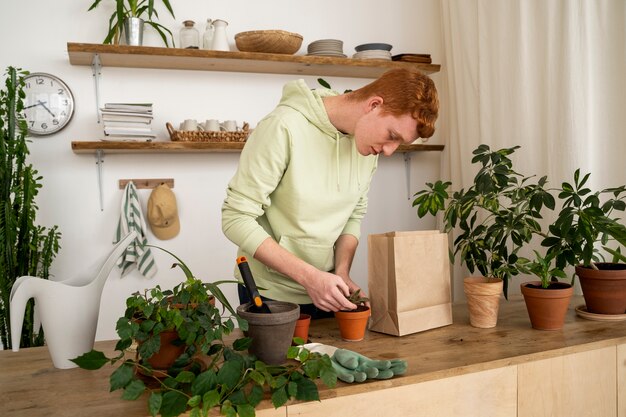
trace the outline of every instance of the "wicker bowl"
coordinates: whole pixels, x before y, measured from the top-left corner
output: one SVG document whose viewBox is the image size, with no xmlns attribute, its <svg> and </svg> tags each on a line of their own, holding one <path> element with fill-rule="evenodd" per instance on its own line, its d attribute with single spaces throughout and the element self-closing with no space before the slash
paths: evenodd
<svg viewBox="0 0 626 417">
<path fill-rule="evenodd" d="M 243 52 L 255 52 L 281 54 L 293 54 L 299 50 L 303 40 L 302 35 L 281 30 L 260 30 L 254 31 L 241 32 L 235 35 L 236 47 Z"/>
</svg>

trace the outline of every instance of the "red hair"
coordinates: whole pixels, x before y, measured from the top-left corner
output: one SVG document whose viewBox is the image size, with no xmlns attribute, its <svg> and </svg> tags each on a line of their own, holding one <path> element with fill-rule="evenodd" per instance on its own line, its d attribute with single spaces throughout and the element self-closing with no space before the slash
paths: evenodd
<svg viewBox="0 0 626 417">
<path fill-rule="evenodd" d="M 380 96 L 383 100 L 381 111 L 396 116 L 408 114 L 417 121 L 417 132 L 419 138 L 429 138 L 434 134 L 435 128 L 434 124 L 438 116 L 439 103 L 437 91 L 434 82 L 430 78 L 416 70 L 402 69 L 394 69 L 386 72 L 372 83 L 346 94 L 348 98 L 357 101 L 366 100 L 374 96 Z"/>
</svg>

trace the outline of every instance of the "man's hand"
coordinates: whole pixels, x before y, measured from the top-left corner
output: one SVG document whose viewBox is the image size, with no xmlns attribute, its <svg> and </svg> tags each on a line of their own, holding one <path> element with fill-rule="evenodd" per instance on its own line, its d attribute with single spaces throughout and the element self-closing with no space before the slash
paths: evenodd
<svg viewBox="0 0 626 417">
<path fill-rule="evenodd" d="M 350 288 L 340 276 L 327 272 L 316 270 L 315 273 L 303 280 L 302 284 L 311 298 L 315 306 L 324 311 L 328 311 L 351 310 L 356 309 L 356 305 L 348 301 L 346 297 L 350 292 Z"/>
</svg>

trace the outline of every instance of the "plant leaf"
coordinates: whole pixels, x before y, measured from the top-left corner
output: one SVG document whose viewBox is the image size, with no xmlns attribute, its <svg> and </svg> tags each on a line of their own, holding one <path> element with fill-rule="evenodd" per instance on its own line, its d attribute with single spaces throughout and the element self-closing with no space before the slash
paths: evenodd
<svg viewBox="0 0 626 417">
<path fill-rule="evenodd" d="M 129 384 L 125 387 L 123 392 L 122 399 L 127 400 L 135 400 L 142 395 L 146 388 L 143 382 L 140 380 L 135 379 Z"/>
<path fill-rule="evenodd" d="M 181 393 L 177 391 L 169 391 L 162 395 L 162 403 L 160 411 L 162 417 L 175 417 L 185 412 L 187 408 L 187 397 Z"/>
<path fill-rule="evenodd" d="M 128 363 L 124 363 L 119 367 L 111 374 L 110 379 L 110 392 L 118 389 L 123 388 L 131 382 L 133 378 L 133 372 L 134 366 Z"/>
<path fill-rule="evenodd" d="M 150 396 L 148 400 L 148 406 L 150 414 L 154 417 L 156 417 L 161 407 L 162 401 L 162 396 L 159 392 L 155 392 L 153 391 Z"/>
<path fill-rule="evenodd" d="M 109 359 L 105 356 L 103 352 L 92 350 L 91 351 L 71 360 L 73 362 L 83 369 L 92 370 L 100 369 L 103 365 L 109 362 Z"/>
</svg>

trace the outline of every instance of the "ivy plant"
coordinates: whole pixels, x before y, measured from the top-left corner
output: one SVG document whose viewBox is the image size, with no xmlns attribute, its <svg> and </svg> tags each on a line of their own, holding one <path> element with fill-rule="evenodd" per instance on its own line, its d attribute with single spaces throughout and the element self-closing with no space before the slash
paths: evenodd
<svg viewBox="0 0 626 417">
<path fill-rule="evenodd" d="M 236 321 L 242 331 L 247 330 L 247 322 L 238 316 L 220 289 L 220 285 L 237 281 L 203 282 L 195 278 L 187 266 L 178 257 L 173 267 L 181 267 L 187 279 L 170 290 L 163 290 L 158 286 L 143 292 L 135 293 L 127 299 L 125 315 L 118 320 L 116 328 L 119 338 L 116 347 L 117 355 L 109 358 L 102 352 L 94 350 L 72 360 L 83 369 L 98 369 L 107 364 L 117 365 L 110 378 L 110 391 L 123 390 L 122 399 L 134 400 L 147 393 L 148 410 L 153 417 L 159 414 L 164 417 L 176 416 L 189 411 L 191 416 L 206 416 L 211 408 L 218 407 L 223 415 L 246 417 L 255 416 L 255 408 L 268 392 L 274 407 L 280 407 L 292 398 L 300 400 L 319 400 L 318 388 L 313 380 L 320 378 L 327 386 L 334 386 L 337 378 L 329 357 L 294 346 L 289 349 L 286 359 L 298 359 L 281 366 L 270 366 L 246 353 L 252 339 L 246 337 L 238 338 L 230 345 L 223 339 L 234 330 Z M 186 347 L 168 370 L 154 370 L 147 360 L 160 350 L 160 332 L 176 329 L 179 338 L 174 342 Z M 223 305 L 221 311 L 209 302 L 213 296 Z M 137 346 L 135 356 L 127 351 L 135 342 Z"/>
</svg>

